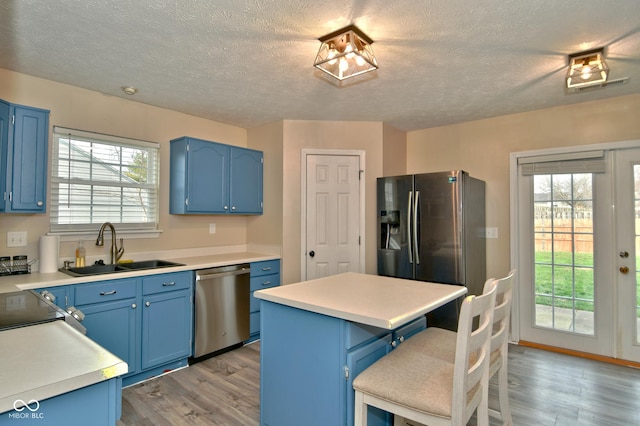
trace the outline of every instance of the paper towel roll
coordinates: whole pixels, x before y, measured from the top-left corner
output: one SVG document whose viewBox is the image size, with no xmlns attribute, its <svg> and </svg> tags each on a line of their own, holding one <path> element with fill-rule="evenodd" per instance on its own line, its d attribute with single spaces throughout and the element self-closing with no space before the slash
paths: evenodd
<svg viewBox="0 0 640 426">
<path fill-rule="evenodd" d="M 39 244 L 39 273 L 47 273 L 56 272 L 58 269 L 59 245 L 59 236 L 55 235 L 44 235 L 40 237 Z"/>
</svg>

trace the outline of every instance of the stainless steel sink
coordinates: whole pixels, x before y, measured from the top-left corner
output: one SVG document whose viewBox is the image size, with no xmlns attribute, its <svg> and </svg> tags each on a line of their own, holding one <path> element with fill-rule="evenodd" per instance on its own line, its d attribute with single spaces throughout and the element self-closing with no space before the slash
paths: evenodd
<svg viewBox="0 0 640 426">
<path fill-rule="evenodd" d="M 118 264 L 117 266 L 125 269 L 131 270 L 152 269 L 168 267 L 179 266 L 184 266 L 184 264 L 177 263 L 163 260 L 150 260 L 146 261 L 137 261 L 125 263 Z"/>
<path fill-rule="evenodd" d="M 109 274 L 124 272 L 128 272 L 140 270 L 156 269 L 177 266 L 184 266 L 184 264 L 162 260 L 150 260 L 146 261 L 141 261 L 118 264 L 94 265 L 84 267 L 60 268 L 59 271 L 71 276 L 76 277 Z"/>
</svg>

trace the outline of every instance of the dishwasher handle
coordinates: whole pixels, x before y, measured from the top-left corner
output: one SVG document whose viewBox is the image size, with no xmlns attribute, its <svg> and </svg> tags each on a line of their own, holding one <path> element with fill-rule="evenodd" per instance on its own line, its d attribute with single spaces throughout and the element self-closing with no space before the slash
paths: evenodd
<svg viewBox="0 0 640 426">
<path fill-rule="evenodd" d="M 242 269 L 220 272 L 210 272 L 198 271 L 196 274 L 196 281 L 199 281 L 212 279 L 222 277 L 239 275 L 248 274 L 250 273 L 250 268 L 242 268 Z"/>
</svg>

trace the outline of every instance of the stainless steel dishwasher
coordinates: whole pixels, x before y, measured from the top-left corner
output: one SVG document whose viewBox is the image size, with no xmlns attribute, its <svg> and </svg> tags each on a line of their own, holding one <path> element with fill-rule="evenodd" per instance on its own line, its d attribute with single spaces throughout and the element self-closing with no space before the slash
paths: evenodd
<svg viewBox="0 0 640 426">
<path fill-rule="evenodd" d="M 192 362 L 225 349 L 236 346 L 249 338 L 250 332 L 249 320 L 250 316 L 250 264 L 239 264 L 200 270 L 196 270 L 195 299 L 195 332 L 194 353 Z"/>
</svg>

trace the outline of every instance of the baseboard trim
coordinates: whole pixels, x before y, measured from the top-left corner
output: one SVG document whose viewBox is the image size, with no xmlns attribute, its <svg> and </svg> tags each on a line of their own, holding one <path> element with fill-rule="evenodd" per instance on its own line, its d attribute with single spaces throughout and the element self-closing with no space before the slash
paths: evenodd
<svg viewBox="0 0 640 426">
<path fill-rule="evenodd" d="M 631 367 L 640 369 L 640 362 L 636 362 L 594 354 L 557 347 L 531 342 L 520 340 L 517 345 L 538 349 L 584 358 L 608 363 L 618 365 Z"/>
</svg>

